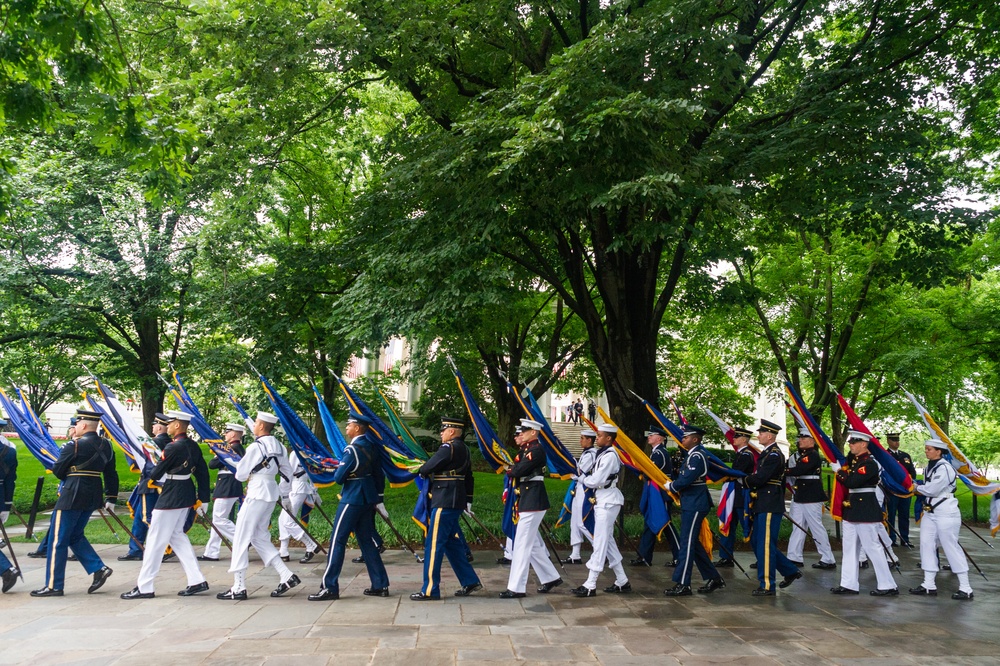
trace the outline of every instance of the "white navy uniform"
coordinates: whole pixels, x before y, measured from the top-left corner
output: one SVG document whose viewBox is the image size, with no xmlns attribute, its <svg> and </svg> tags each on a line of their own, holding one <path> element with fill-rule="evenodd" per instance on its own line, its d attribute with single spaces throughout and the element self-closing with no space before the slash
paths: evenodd
<svg viewBox="0 0 1000 666">
<path fill-rule="evenodd" d="M 959 544 L 958 536 L 961 525 L 961 514 L 958 501 L 955 496 L 957 472 L 947 461 L 942 459 L 929 462 L 924 471 L 924 482 L 916 487 L 925 505 L 920 524 L 920 544 L 921 566 L 925 575 L 923 587 L 928 590 L 936 590 L 935 577 L 940 567 L 936 547 L 941 546 L 952 570 L 959 578 L 959 588 L 962 592 L 973 593 L 968 577 L 969 565 L 966 557 Z"/>
<path fill-rule="evenodd" d="M 589 590 L 595 590 L 599 574 L 604 570 L 605 559 L 616 576 L 615 585 L 621 587 L 629 582 L 622 564 L 622 557 L 613 535 L 615 521 L 624 503 L 624 497 L 618 486 L 618 477 L 621 467 L 621 463 L 613 447 L 609 446 L 602 449 L 596 454 L 594 467 L 591 473 L 581 478 L 582 484 L 587 488 L 595 489 L 595 516 L 593 546 L 593 552 L 586 565 L 590 572 L 587 581 L 582 585 Z"/>
<path fill-rule="evenodd" d="M 580 552 L 584 539 L 593 545 L 593 536 L 586 528 L 584 524 L 584 516 L 587 512 L 585 488 L 582 483 L 582 478 L 593 470 L 597 452 L 595 447 L 583 450 L 577 462 L 577 484 L 571 506 L 570 541 L 572 549 L 571 558 L 576 559 L 580 558 Z"/>
<path fill-rule="evenodd" d="M 291 473 L 288 480 L 282 479 L 279 488 L 282 497 L 288 497 L 292 514 L 297 517 L 306 501 L 318 493 L 298 455 L 293 453 L 289 457 Z M 303 543 L 308 551 L 313 552 L 318 550 L 318 545 L 288 513 L 282 511 L 278 519 L 280 546 L 279 552 L 282 557 L 287 557 L 289 553 L 288 548 L 290 539 L 294 539 Z"/>
</svg>

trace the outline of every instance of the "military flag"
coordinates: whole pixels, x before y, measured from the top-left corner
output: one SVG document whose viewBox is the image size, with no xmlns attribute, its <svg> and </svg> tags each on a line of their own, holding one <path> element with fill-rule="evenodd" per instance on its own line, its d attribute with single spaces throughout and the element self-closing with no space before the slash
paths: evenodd
<svg viewBox="0 0 1000 666">
<path fill-rule="evenodd" d="M 524 411 L 527 418 L 537 421 L 542 424 L 540 439 L 546 452 L 546 457 L 551 476 L 566 479 L 570 478 L 576 471 L 576 463 L 574 457 L 554 433 L 548 421 L 542 413 L 531 391 L 526 387 L 520 392 L 507 380 L 507 388 L 516 398 Z"/>
<path fill-rule="evenodd" d="M 340 429 L 317 387 L 314 384 L 312 388 L 317 400 L 317 408 L 324 426 L 328 444 L 333 452 L 335 459 L 342 459 L 347 445 L 346 439 Z"/>
<path fill-rule="evenodd" d="M 176 386 L 171 385 L 161 378 L 167 386 L 179 407 L 192 415 L 191 425 L 201 440 L 220 460 L 230 471 L 235 472 L 237 463 L 242 458 L 226 445 L 224 440 L 211 426 L 204 418 L 193 399 L 187 391 L 179 374 L 175 370 L 172 374 Z"/>
<path fill-rule="evenodd" d="M 851 429 L 867 434 L 872 438 L 868 450 L 882 468 L 881 480 L 885 489 L 897 496 L 904 497 L 912 496 L 915 492 L 915 485 L 908 472 L 897 460 L 884 449 L 879 441 L 871 432 L 842 395 L 836 392 L 838 403 L 847 419 Z"/>
<path fill-rule="evenodd" d="M 18 405 L 0 388 L 0 402 L 8 416 L 8 421 L 18 434 L 21 440 L 28 449 L 49 472 L 59 457 L 60 449 L 46 429 L 41 424 L 21 394 L 19 389 L 16 389 L 21 400 L 23 408 Z"/>
</svg>

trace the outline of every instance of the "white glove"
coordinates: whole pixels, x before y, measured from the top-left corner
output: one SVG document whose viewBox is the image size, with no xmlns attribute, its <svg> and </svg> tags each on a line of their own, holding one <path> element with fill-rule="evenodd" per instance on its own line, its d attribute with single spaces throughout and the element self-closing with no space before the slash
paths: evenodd
<svg viewBox="0 0 1000 666">
<path fill-rule="evenodd" d="M 195 509 L 197 516 L 205 517 L 207 513 L 207 506 L 204 502 Z"/>
<path fill-rule="evenodd" d="M 571 480 L 578 480 L 579 478 L 579 476 L 575 474 L 572 474 L 570 477 Z"/>
<path fill-rule="evenodd" d="M 318 493 L 314 493 L 312 497 L 313 505 L 316 506 L 320 506 L 322 505 L 322 501 L 321 497 Z"/>
<path fill-rule="evenodd" d="M 1 512 L 0 513 L 0 524 L 5 524 L 7 521 L 9 517 L 9 511 L 3 511 Z"/>
<path fill-rule="evenodd" d="M 292 505 L 288 496 L 283 496 L 280 501 L 282 506 L 288 513 L 292 514 Z"/>
<path fill-rule="evenodd" d="M 470 517 L 474 517 L 474 513 L 472 509 L 472 504 L 473 503 L 469 502 L 464 513 L 468 516 Z"/>
<path fill-rule="evenodd" d="M 384 503 L 379 502 L 376 506 L 376 511 L 384 518 L 388 519 L 389 515 Z"/>
<path fill-rule="evenodd" d="M 108 501 L 105 505 L 105 510 L 112 514 L 115 514 L 116 504 L 112 501 Z"/>
<path fill-rule="evenodd" d="M 669 492 L 673 492 L 671 487 L 672 483 L 673 482 L 669 482 L 665 484 L 664 483 L 664 488 Z"/>
<path fill-rule="evenodd" d="M 835 461 L 830 463 L 830 467 L 833 472 L 836 473 L 841 469 L 841 464 Z"/>
</svg>

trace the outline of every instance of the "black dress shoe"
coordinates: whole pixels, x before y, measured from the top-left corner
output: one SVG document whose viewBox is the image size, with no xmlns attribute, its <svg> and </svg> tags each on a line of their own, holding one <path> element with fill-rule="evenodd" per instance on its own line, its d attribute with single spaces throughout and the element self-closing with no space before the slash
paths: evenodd
<svg viewBox="0 0 1000 666">
<path fill-rule="evenodd" d="M 951 565 L 949 564 L 942 564 L 940 568 L 941 568 L 942 571 L 951 571 Z"/>
<path fill-rule="evenodd" d="M 543 584 L 537 588 L 537 592 L 540 593 L 546 594 L 556 587 L 563 584 L 563 581 L 560 577 L 555 580 Z"/>
<path fill-rule="evenodd" d="M 339 599 L 339 593 L 322 587 L 318 593 L 310 595 L 306 598 L 310 601 L 320 601 L 335 600 Z"/>
<path fill-rule="evenodd" d="M 833 588 L 829 588 L 831 593 L 837 595 L 858 595 L 859 591 L 846 588 L 842 586 L 838 586 Z"/>
<path fill-rule="evenodd" d="M 354 563 L 361 564 L 365 563 L 365 559 L 363 555 L 354 558 L 353 557 L 351 561 Z"/>
<path fill-rule="evenodd" d="M 909 589 L 909 594 L 913 595 L 922 596 L 934 596 L 936 597 L 938 593 L 936 589 L 928 589 L 921 585 L 917 587 Z"/>
<path fill-rule="evenodd" d="M 116 561 L 142 561 L 142 554 L 125 554 L 127 555 L 118 556 Z"/>
<path fill-rule="evenodd" d="M 148 593 L 143 593 L 136 587 L 131 590 L 120 595 L 121 599 L 129 600 L 140 599 L 150 599 L 155 597 L 155 593 L 152 592 Z"/>
<path fill-rule="evenodd" d="M 426 594 L 420 592 L 410 594 L 410 599 L 414 601 L 436 601 L 440 600 L 441 596 L 424 595 Z"/>
<path fill-rule="evenodd" d="M 959 590 L 951 595 L 952 600 L 958 600 L 969 601 L 973 600 L 974 596 L 974 592 L 966 592 Z"/>
<path fill-rule="evenodd" d="M 2 587 L 0 587 L 0 592 L 5 593 L 9 591 L 14 585 L 18 577 L 19 570 L 14 566 L 10 567 L 0 575 L 0 579 L 2 579 Z"/>
<path fill-rule="evenodd" d="M 714 563 L 715 568 L 733 568 L 735 565 L 734 560 L 727 558 L 723 558 Z"/>
<path fill-rule="evenodd" d="M 716 590 L 726 588 L 725 580 L 720 577 L 708 581 L 702 586 L 697 589 L 698 593 L 703 594 L 708 594 L 713 592 Z"/>
<path fill-rule="evenodd" d="M 479 590 L 483 589 L 483 585 L 479 583 L 468 585 L 462 587 L 454 593 L 454 596 L 461 597 L 466 597 Z"/>
<path fill-rule="evenodd" d="M 28 553 L 27 552 L 27 557 L 34 559 L 47 559 L 47 552 L 33 551 Z"/>
<path fill-rule="evenodd" d="M 526 597 L 526 593 L 520 592 L 522 593 L 515 592 L 508 589 L 502 592 L 497 596 L 502 599 L 509 599 L 522 598 Z"/>
<path fill-rule="evenodd" d="M 388 586 L 385 588 L 366 588 L 362 593 L 367 596 L 384 597 L 389 597 L 390 595 Z"/>
<path fill-rule="evenodd" d="M 308 563 L 313 560 L 316 554 L 316 551 L 307 551 L 304 555 L 299 561 L 299 563 L 304 564 Z"/>
<path fill-rule="evenodd" d="M 644 566 L 648 567 L 652 565 L 643 558 L 639 557 L 630 560 L 629 563 L 632 566 Z"/>
<path fill-rule="evenodd" d="M 216 595 L 217 599 L 224 600 L 229 600 L 236 601 L 247 600 L 248 597 L 247 590 L 243 590 L 234 593 L 231 588 L 225 592 L 221 592 Z"/>
<path fill-rule="evenodd" d="M 752 596 L 757 597 L 772 596 L 776 596 L 776 593 L 774 589 L 757 588 L 752 591 Z"/>
<path fill-rule="evenodd" d="M 899 593 L 898 588 L 892 588 L 884 590 L 880 589 L 871 590 L 870 593 L 871 596 L 877 596 L 881 597 L 886 596 L 898 596 Z"/>
<path fill-rule="evenodd" d="M 67 558 L 68 561 L 74 561 L 74 562 L 78 561 L 77 555 L 70 553 Z"/>
<path fill-rule="evenodd" d="M 508 558 L 504 557 L 500 557 L 496 559 L 497 564 L 499 564 L 505 566 L 510 566 L 512 561 Z"/>
<path fill-rule="evenodd" d="M 206 580 L 202 582 L 194 585 L 189 585 L 183 590 L 178 592 L 177 595 L 183 597 L 192 596 L 209 590 L 209 586 Z"/>
<path fill-rule="evenodd" d="M 862 569 L 868 569 L 869 567 L 869 562 L 866 560 L 859 563 L 859 568 Z"/>
<path fill-rule="evenodd" d="M 163 559 L 162 557 L 161 563 L 165 563 L 176 559 L 176 554 L 172 552 L 170 553 L 164 554 Z"/>
<path fill-rule="evenodd" d="M 826 563 L 821 561 L 813 564 L 810 566 L 815 569 L 826 570 L 835 570 L 837 567 L 836 563 Z"/>
<path fill-rule="evenodd" d="M 271 592 L 270 596 L 274 598 L 279 597 L 291 589 L 299 585 L 302 582 L 296 574 L 292 574 L 285 582 L 281 582 L 276 589 Z"/>
<path fill-rule="evenodd" d="M 679 564 L 678 560 L 674 559 L 665 563 L 664 567 L 677 567 Z"/>
<path fill-rule="evenodd" d="M 46 587 L 40 589 L 31 591 L 29 596 L 36 597 L 59 597 L 63 596 L 63 590 L 57 590 L 50 588 Z"/>
<path fill-rule="evenodd" d="M 788 560 L 795 566 L 800 568 L 804 566 L 804 562 L 800 561 L 798 561 Z"/>
<path fill-rule="evenodd" d="M 596 589 L 592 590 L 582 585 L 580 587 L 576 588 L 571 591 L 576 597 L 584 598 L 591 597 L 596 597 Z"/>
<path fill-rule="evenodd" d="M 93 574 L 92 584 L 88 587 L 88 594 L 92 594 L 102 587 L 108 578 L 112 575 L 113 571 L 109 567 L 105 566 Z"/>
<path fill-rule="evenodd" d="M 757 562 L 754 562 L 750 564 L 749 568 L 752 569 L 757 569 Z"/>
<path fill-rule="evenodd" d="M 279 555 L 279 558 L 284 562 L 290 562 L 290 556 L 288 555 Z"/>
<path fill-rule="evenodd" d="M 577 564 L 575 565 L 583 564 L 583 560 L 580 558 L 574 558 L 571 557 L 563 559 L 559 561 L 563 564 Z"/>
<path fill-rule="evenodd" d="M 474 556 L 473 554 L 470 550 L 466 555 L 467 562 L 471 563 L 472 562 L 474 561 Z"/>
<path fill-rule="evenodd" d="M 671 597 L 692 596 L 691 586 L 678 583 L 673 588 L 665 589 L 664 596 Z"/>
<path fill-rule="evenodd" d="M 803 577 L 802 571 L 798 571 L 793 574 L 784 577 L 782 581 L 778 585 L 779 588 L 784 589 L 791 585 L 795 581 Z"/>
<path fill-rule="evenodd" d="M 203 555 L 201 556 L 197 556 L 196 560 L 200 561 L 217 562 L 221 558 L 212 557 Z"/>
<path fill-rule="evenodd" d="M 626 594 L 632 592 L 632 587 L 629 581 L 622 585 L 613 584 L 603 589 L 605 593 L 614 594 Z"/>
</svg>

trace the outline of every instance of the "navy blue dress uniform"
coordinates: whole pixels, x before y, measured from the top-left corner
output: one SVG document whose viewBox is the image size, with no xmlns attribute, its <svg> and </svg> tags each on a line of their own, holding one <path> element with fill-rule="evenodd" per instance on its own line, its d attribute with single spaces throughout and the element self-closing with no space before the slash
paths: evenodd
<svg viewBox="0 0 1000 666">
<path fill-rule="evenodd" d="M 706 584 L 698 590 L 703 594 L 725 587 L 725 583 L 699 539 L 703 521 L 714 506 L 707 487 L 708 461 L 701 440 L 705 430 L 691 425 L 685 425 L 682 445 L 687 447 L 687 455 L 676 478 L 667 485 L 667 489 L 679 495 L 681 514 L 680 545 L 677 565 L 672 578 L 676 586 L 663 592 L 667 596 L 691 596 L 692 567 L 696 565 Z"/>
<path fill-rule="evenodd" d="M 743 530 L 743 519 L 748 516 L 749 494 L 742 479 L 735 480 L 736 487 L 733 502 L 733 516 L 728 534 L 719 536 L 720 548 L 720 560 L 715 563 L 716 567 L 733 568 L 735 564 L 733 557 L 735 550 L 737 528 Z M 749 439 L 752 434 L 751 430 L 743 428 L 734 428 L 734 438 L 746 438 L 746 444 L 737 451 L 732 468 L 746 475 L 753 473 L 756 465 L 752 449 L 749 445 Z M 744 539 L 749 538 L 750 534 L 743 534 Z M 747 522 L 752 528 L 752 519 Z"/>
<path fill-rule="evenodd" d="M 911 505 L 911 497 L 901 497 L 886 491 L 886 504 L 887 520 L 892 546 L 896 546 L 898 541 L 909 548 L 913 547 L 909 539 L 909 516 Z M 916 482 L 916 469 L 911 457 L 908 453 L 899 449 L 899 433 L 887 433 L 886 438 L 888 445 L 888 451 L 907 471 L 912 479 Z"/>
<path fill-rule="evenodd" d="M 150 478 L 149 474 L 141 474 L 130 501 L 130 505 L 133 512 L 133 521 L 131 529 L 133 537 L 129 542 L 129 550 L 127 554 L 118 557 L 119 561 L 141 560 L 143 555 L 140 543 L 144 546 L 153 510 L 159 497 L 159 489 L 151 486 L 149 482 Z M 161 453 L 171 441 L 170 437 L 164 431 L 151 438 Z M 165 426 L 169 423 L 169 417 L 162 413 L 156 413 L 154 417 L 154 425 Z"/>
<path fill-rule="evenodd" d="M 383 502 L 385 479 L 381 464 L 381 450 L 366 434 L 372 422 L 361 414 L 351 414 L 347 421 L 349 428 L 353 425 L 359 434 L 355 435 L 346 449 L 334 476 L 334 481 L 343 486 L 340 503 L 335 517 L 327 566 L 324 572 L 321 591 L 308 597 L 312 602 L 339 599 L 339 576 L 343 567 L 349 535 L 354 532 L 361 550 L 372 586 L 363 592 L 369 596 L 388 596 L 389 580 L 377 546 L 373 538 L 375 506 Z"/>
<path fill-rule="evenodd" d="M 778 585 L 784 589 L 803 574 L 778 548 L 778 537 L 784 509 L 784 481 L 786 462 L 773 437 L 781 430 L 781 426 L 763 419 L 758 432 L 761 436 L 766 433 L 771 436 L 765 440 L 767 444 L 758 459 L 755 471 L 744 480 L 751 491 L 751 511 L 754 515 L 754 526 L 751 538 L 757 560 L 759 587 L 752 592 L 756 596 L 772 596 L 776 593 L 775 586 L 776 571 L 784 577 Z"/>
<path fill-rule="evenodd" d="M 461 586 L 454 596 L 467 596 L 482 587 L 480 579 L 469 562 L 466 553 L 467 546 L 458 535 L 460 517 L 464 511 L 471 510 L 474 490 L 474 480 L 469 449 L 460 436 L 466 424 L 460 419 L 444 418 L 441 424 L 442 433 L 457 434 L 452 440 L 443 441 L 437 452 L 418 469 L 417 473 L 429 481 L 428 497 L 430 514 L 425 542 L 423 583 L 420 591 L 411 595 L 411 599 L 418 601 L 440 599 L 440 574 L 442 557 L 446 556 Z"/>
<path fill-rule="evenodd" d="M 62 596 L 68 550 L 72 550 L 87 573 L 95 577 L 87 593 L 92 593 L 102 586 L 111 573 L 85 537 L 84 531 L 93 511 L 116 501 L 119 488 L 119 480 L 115 465 L 115 453 L 109 441 L 97 435 L 96 430 L 90 430 L 63 448 L 52 470 L 53 475 L 64 483 L 52 515 L 50 530 L 50 545 L 45 574 L 45 587 L 31 592 L 35 597 Z M 100 419 L 100 413 L 80 410 L 77 414 L 78 422 L 83 422 L 95 428 Z"/>
<path fill-rule="evenodd" d="M 630 561 L 631 565 L 651 565 L 655 544 L 658 536 L 648 525 L 644 525 L 644 529 L 637 548 L 637 559 Z M 668 478 L 672 478 L 674 474 L 670 453 L 662 440 L 651 449 L 650 459 Z M 673 523 L 668 522 L 665 531 L 666 537 L 672 556 L 672 562 L 668 562 L 667 566 L 676 565 L 678 561 L 678 536 Z M 660 489 L 660 493 L 666 509 L 667 515 L 669 522 L 671 516 L 671 500 L 665 489 Z M 667 433 L 658 425 L 651 425 L 646 432 L 646 436 L 655 435 L 665 438 Z"/>
<path fill-rule="evenodd" d="M 0 523 L 5 523 L 11 510 L 15 487 L 18 462 L 16 448 L 0 435 Z M 2 578 L 2 592 L 7 592 L 15 583 L 19 572 L 0 549 L 0 578 Z M 6 425 L 6 420 L 0 419 L 0 426 Z"/>
</svg>

